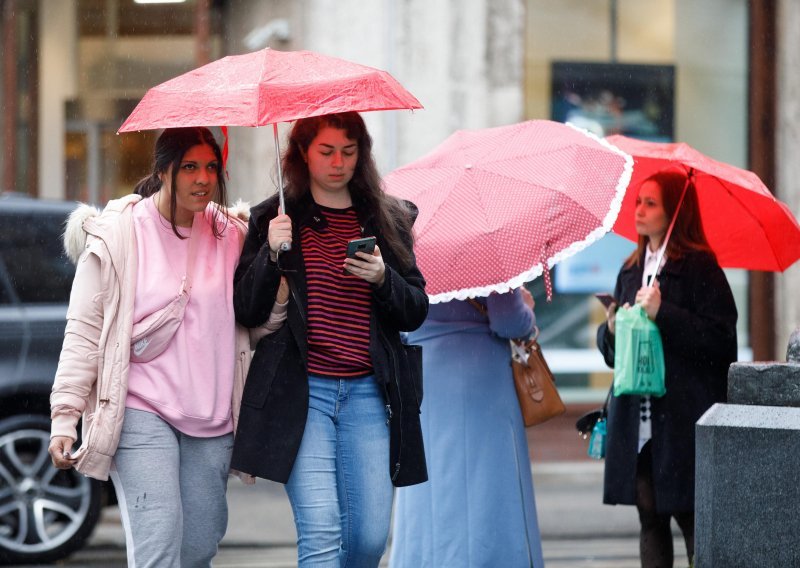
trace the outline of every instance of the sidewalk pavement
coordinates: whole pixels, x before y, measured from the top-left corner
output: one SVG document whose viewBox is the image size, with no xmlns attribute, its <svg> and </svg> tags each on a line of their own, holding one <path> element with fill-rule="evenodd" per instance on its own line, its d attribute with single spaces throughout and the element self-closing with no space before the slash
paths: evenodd
<svg viewBox="0 0 800 568">
<path fill-rule="evenodd" d="M 554 541 L 576 539 L 629 538 L 638 536 L 638 521 L 634 507 L 610 507 L 601 505 L 602 463 L 555 462 L 533 465 L 535 491 L 540 529 L 543 541 Z M 282 485 L 259 479 L 255 486 L 247 486 L 232 477 L 228 485 L 229 525 L 222 546 L 237 547 L 295 547 L 296 535 L 291 510 Z M 117 507 L 109 507 L 104 513 L 103 519 L 91 541 L 94 546 L 125 547 Z"/>
<path fill-rule="evenodd" d="M 595 404 L 568 404 L 565 414 L 527 431 L 545 564 L 549 568 L 634 568 L 640 566 L 638 555 L 638 517 L 634 507 L 602 505 L 603 463 L 586 457 L 587 441 L 579 439 L 574 427 L 576 417 L 600 405 Z M 214 564 L 215 568 L 286 568 L 296 566 L 296 537 L 291 510 L 282 485 L 260 480 L 253 486 L 246 486 L 233 477 L 229 484 L 229 527 Z M 124 538 L 116 506 L 104 510 L 104 517 L 87 547 L 65 564 L 72 567 L 102 566 L 108 568 L 125 567 Z M 678 532 L 674 531 L 676 567 L 686 566 L 685 546 Z M 389 566 L 387 552 L 381 566 Z"/>
<path fill-rule="evenodd" d="M 546 566 L 560 568 L 631 568 L 639 566 L 638 551 L 638 520 L 634 507 L 611 507 L 602 505 L 602 462 L 536 462 L 532 465 L 539 520 Z M 290 506 L 281 485 L 261 480 L 254 486 L 246 486 L 233 478 L 229 484 L 230 521 L 227 534 L 222 542 L 220 553 L 214 564 L 216 568 L 242 568 L 246 567 L 285 568 L 296 566 L 295 532 Z M 93 558 L 110 559 L 109 554 L 124 554 L 124 541 L 117 508 L 109 508 L 86 550 L 75 557 L 69 566 L 111 566 L 107 563 L 96 563 Z M 685 551 L 681 537 L 675 536 L 676 566 L 685 566 Z M 380 566 L 389 566 L 387 554 Z"/>
</svg>

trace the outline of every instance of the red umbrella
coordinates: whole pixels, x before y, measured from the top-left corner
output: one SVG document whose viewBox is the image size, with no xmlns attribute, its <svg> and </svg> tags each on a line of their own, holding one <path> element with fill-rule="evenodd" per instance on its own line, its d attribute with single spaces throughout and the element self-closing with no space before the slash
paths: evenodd
<svg viewBox="0 0 800 568">
<path fill-rule="evenodd" d="M 606 139 L 634 157 L 634 169 L 629 188 L 623 200 L 621 210 L 613 229 L 615 233 L 634 241 L 638 238 L 634 224 L 636 198 L 642 181 L 652 174 L 666 168 L 678 166 L 685 168 L 687 172 L 692 169 L 704 231 L 720 265 L 724 267 L 771 271 L 783 271 L 800 258 L 800 225 L 788 207 L 772 195 L 756 174 L 712 159 L 684 143 L 660 143 L 643 141 L 614 134 Z"/>
<path fill-rule="evenodd" d="M 507 291 L 535 278 L 547 267 L 585 248 L 608 232 L 615 221 L 624 192 L 630 178 L 632 163 L 630 156 L 583 130 L 557 122 L 537 120 L 497 128 L 457 131 L 426 156 L 387 175 L 384 179 L 387 193 L 413 201 L 420 210 L 415 226 L 415 251 L 420 269 L 426 278 L 430 301 L 434 303 Z"/>
<path fill-rule="evenodd" d="M 151 88 L 120 127 L 119 132 L 176 127 L 203 126 L 221 126 L 225 137 L 223 160 L 227 159 L 227 126 L 263 126 L 272 124 L 276 151 L 279 196 L 281 209 L 285 211 L 277 123 L 329 114 L 353 111 L 357 112 L 396 109 L 419 109 L 423 106 L 386 71 L 308 51 L 278 51 L 266 48 L 260 51 L 222 58 Z M 289 250 L 289 243 L 284 243 L 281 250 Z"/>
</svg>

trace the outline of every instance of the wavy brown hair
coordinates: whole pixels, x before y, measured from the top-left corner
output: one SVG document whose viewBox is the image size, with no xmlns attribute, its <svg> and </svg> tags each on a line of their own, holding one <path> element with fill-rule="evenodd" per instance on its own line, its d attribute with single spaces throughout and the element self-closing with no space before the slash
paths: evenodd
<svg viewBox="0 0 800 568">
<path fill-rule="evenodd" d="M 715 256 L 707 241 L 703 228 L 694 181 L 694 175 L 688 175 L 687 172 L 675 169 L 668 169 L 659 171 L 645 179 L 640 186 L 649 181 L 655 182 L 659 186 L 661 193 L 661 201 L 669 224 L 677 211 L 678 215 L 665 252 L 666 257 L 673 260 L 680 258 L 689 251 L 703 251 Z M 640 235 L 637 242 L 637 249 L 625 260 L 625 266 L 628 267 L 639 264 L 649 240 L 646 236 Z M 678 206 L 685 186 L 686 192 L 679 210 Z"/>
<path fill-rule="evenodd" d="M 224 176 L 222 170 L 222 154 L 218 144 L 208 128 L 200 127 L 189 127 L 185 128 L 171 128 L 165 129 L 156 141 L 154 152 L 152 173 L 138 182 L 133 191 L 145 198 L 152 196 L 162 188 L 161 175 L 171 171 L 170 198 L 170 222 L 174 233 L 181 239 L 186 238 L 180 235 L 177 228 L 175 219 L 176 211 L 176 183 L 177 175 L 186 152 L 195 146 L 206 145 L 212 149 L 218 164 L 217 179 L 217 188 L 214 198 L 216 204 L 212 226 L 213 233 L 217 238 L 221 238 L 227 223 L 227 215 L 222 214 L 222 207 L 227 205 L 227 194 Z M 221 216 L 224 222 L 221 224 L 216 222 Z"/>
<path fill-rule="evenodd" d="M 348 185 L 348 189 L 354 202 L 363 203 L 369 211 L 375 215 L 377 230 L 405 270 L 413 264 L 411 252 L 401 236 L 403 232 L 413 237 L 411 229 L 412 219 L 409 209 L 403 201 L 388 195 L 383 191 L 380 178 L 372 153 L 372 139 L 361 116 L 355 112 L 348 112 L 301 119 L 294 124 L 290 134 L 288 146 L 283 157 L 282 166 L 286 184 L 286 197 L 298 200 L 310 191 L 310 179 L 308 166 L 303 157 L 312 142 L 322 128 L 329 127 L 344 130 L 348 139 L 356 141 L 358 146 L 358 157 L 353 176 Z"/>
</svg>

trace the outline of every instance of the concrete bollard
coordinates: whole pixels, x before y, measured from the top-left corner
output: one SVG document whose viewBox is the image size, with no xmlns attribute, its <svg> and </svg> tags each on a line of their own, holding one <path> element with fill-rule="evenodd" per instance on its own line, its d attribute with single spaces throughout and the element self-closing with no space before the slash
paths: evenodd
<svg viewBox="0 0 800 568">
<path fill-rule="evenodd" d="M 787 362 L 800 363 L 800 326 L 790 335 L 787 351 Z"/>
<path fill-rule="evenodd" d="M 733 363 L 729 369 L 728 404 L 714 404 L 696 424 L 696 503 L 695 568 L 800 566 L 800 485 L 797 481 L 797 473 L 800 469 L 800 327 L 791 335 L 786 362 Z"/>
</svg>

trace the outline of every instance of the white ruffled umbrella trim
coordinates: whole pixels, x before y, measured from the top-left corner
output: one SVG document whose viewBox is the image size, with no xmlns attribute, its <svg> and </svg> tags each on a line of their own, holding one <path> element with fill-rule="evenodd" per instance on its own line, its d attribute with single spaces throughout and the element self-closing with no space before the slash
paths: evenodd
<svg viewBox="0 0 800 568">
<path fill-rule="evenodd" d="M 625 161 L 622 173 L 616 185 L 614 197 L 610 204 L 609 210 L 603 220 L 602 225 L 593 231 L 583 240 L 574 242 L 568 247 L 548 258 L 546 262 L 549 268 L 583 250 L 610 232 L 619 214 L 624 197 L 632 176 L 634 162 L 633 157 L 613 144 L 589 131 L 568 122 L 567 125 L 593 139 L 602 145 L 623 157 Z M 444 303 L 453 300 L 464 300 L 476 297 L 485 297 L 493 293 L 504 293 L 517 288 L 529 282 L 542 275 L 544 265 L 540 262 L 520 274 L 506 281 L 496 284 L 478 287 L 469 288 L 429 295 L 430 304 Z"/>
</svg>

